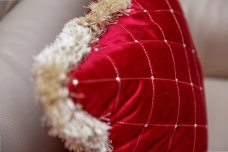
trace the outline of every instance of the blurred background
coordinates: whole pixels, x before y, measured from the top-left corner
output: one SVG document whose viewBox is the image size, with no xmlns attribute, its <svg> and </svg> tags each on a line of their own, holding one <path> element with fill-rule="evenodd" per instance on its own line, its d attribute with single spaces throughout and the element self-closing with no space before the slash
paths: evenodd
<svg viewBox="0 0 228 152">
<path fill-rule="evenodd" d="M 33 87 L 31 81 L 31 69 L 33 61 L 33 57 L 48 44 L 53 41 L 55 37 L 61 30 L 64 24 L 72 18 L 80 16 L 84 14 L 84 10 L 82 6 L 87 6 L 90 0 L 25 0 L 23 1 L 0 1 L 0 151 L 5 152 L 29 152 L 33 151 L 40 152 L 48 152 L 52 151 L 59 152 L 65 151 L 62 144 L 59 140 L 46 136 L 47 132 L 44 128 L 40 127 L 41 109 L 38 109 L 34 97 Z M 222 151 L 228 151 L 228 0 L 180 0 L 182 6 L 198 51 L 205 77 L 205 82 L 209 128 L 209 151 L 217 152 Z"/>
</svg>

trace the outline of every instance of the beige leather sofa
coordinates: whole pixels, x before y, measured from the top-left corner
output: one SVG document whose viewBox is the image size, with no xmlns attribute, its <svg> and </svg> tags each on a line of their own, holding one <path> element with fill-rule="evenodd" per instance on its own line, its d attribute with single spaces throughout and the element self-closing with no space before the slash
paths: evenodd
<svg viewBox="0 0 228 152">
<path fill-rule="evenodd" d="M 33 89 L 33 85 L 31 82 L 32 75 L 31 74 L 31 69 L 33 61 L 33 56 L 35 55 L 49 43 L 52 42 L 55 37 L 60 31 L 65 23 L 76 16 L 80 16 L 83 15 L 83 11 L 82 6 L 86 6 L 88 1 L 84 0 L 27 0 L 21 1 L 0 21 L 0 138 L 0 148 L 1 148 L 0 152 L 62 152 L 64 151 L 62 143 L 58 140 L 47 136 L 47 131 L 42 127 L 40 122 L 41 118 L 41 111 L 38 104 L 35 102 Z"/>
<path fill-rule="evenodd" d="M 82 15 L 83 11 L 82 6 L 86 6 L 89 0 L 40 0 L 38 1 L 21 1 L 12 9 L 8 13 L 1 11 L 2 6 L 0 1 L 0 11 L 3 18 L 0 22 L 0 146 L 1 152 L 48 152 L 52 151 L 59 152 L 64 151 L 62 143 L 57 140 L 46 135 L 46 130 L 40 127 L 41 110 L 35 102 L 32 82 L 30 81 L 32 77 L 31 73 L 32 57 L 38 53 L 44 46 L 51 42 L 61 29 L 66 22 L 73 17 Z M 202 63 L 206 79 L 205 83 L 206 89 L 209 129 L 209 151 L 228 151 L 228 95 L 228 27 L 228 0 L 181 0 L 183 6 L 192 32 L 194 40 L 197 46 Z"/>
</svg>

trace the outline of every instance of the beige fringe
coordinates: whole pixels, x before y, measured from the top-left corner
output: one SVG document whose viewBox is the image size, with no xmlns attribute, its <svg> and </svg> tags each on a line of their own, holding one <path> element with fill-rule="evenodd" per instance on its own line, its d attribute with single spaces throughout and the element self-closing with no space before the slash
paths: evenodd
<svg viewBox="0 0 228 152">
<path fill-rule="evenodd" d="M 109 25 L 118 19 L 118 17 L 123 15 L 127 13 L 129 11 L 130 1 L 131 0 L 101 0 L 97 3 L 92 3 L 89 7 L 91 10 L 91 12 L 87 15 L 78 19 L 78 23 L 81 25 L 88 26 L 91 31 L 93 41 L 96 41 L 106 30 Z"/>
<path fill-rule="evenodd" d="M 108 152 L 112 151 L 112 146 L 111 146 L 108 138 L 110 126 L 87 113 L 79 104 L 74 104 L 72 100 L 69 96 L 69 93 L 66 85 L 69 81 L 67 77 L 68 72 L 69 72 L 80 64 L 90 52 L 92 44 L 98 41 L 99 37 L 105 32 L 108 26 L 116 21 L 118 17 L 128 12 L 130 5 L 130 0 L 98 0 L 98 3 L 92 3 L 89 7 L 91 11 L 84 17 L 74 19 L 66 24 L 63 30 L 53 43 L 47 47 L 36 57 L 33 70 L 35 79 L 36 89 L 37 90 L 39 99 L 44 107 L 45 115 L 45 119 L 50 129 L 50 135 L 62 138 L 65 142 L 65 146 L 70 150 L 77 152 Z"/>
</svg>

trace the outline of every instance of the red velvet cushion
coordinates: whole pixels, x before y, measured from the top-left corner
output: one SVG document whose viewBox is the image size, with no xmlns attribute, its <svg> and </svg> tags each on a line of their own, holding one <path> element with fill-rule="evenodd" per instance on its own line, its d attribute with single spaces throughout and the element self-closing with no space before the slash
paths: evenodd
<svg viewBox="0 0 228 152">
<path fill-rule="evenodd" d="M 103 36 L 96 45 L 94 45 L 92 51 L 84 62 L 76 69 L 72 71 L 69 75 L 71 79 L 77 79 L 79 83 L 76 87 L 70 82 L 69 87 L 70 91 L 73 95 L 74 101 L 83 105 L 84 109 L 94 116 L 108 123 L 113 127 L 110 131 L 110 137 L 115 152 L 147 152 L 149 151 L 162 152 L 167 150 L 180 152 L 187 151 L 207 151 L 207 122 L 201 70 L 194 46 L 189 33 L 184 16 L 178 3 L 176 0 L 138 0 L 138 2 L 132 1 L 131 11 L 129 16 L 124 16 L 119 19 L 117 24 L 111 25 Z"/>
</svg>

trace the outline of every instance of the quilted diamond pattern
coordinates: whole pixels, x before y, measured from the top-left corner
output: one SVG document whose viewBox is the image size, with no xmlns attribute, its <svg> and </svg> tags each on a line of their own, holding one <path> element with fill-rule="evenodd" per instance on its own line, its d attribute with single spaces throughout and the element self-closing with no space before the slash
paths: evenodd
<svg viewBox="0 0 228 152">
<path fill-rule="evenodd" d="M 74 101 L 83 105 L 84 109 L 94 116 L 101 120 L 111 124 L 110 137 L 115 152 L 129 151 L 136 152 L 191 151 L 207 151 L 207 120 L 201 70 L 197 55 L 182 12 L 177 0 L 132 0 L 131 11 L 128 15 L 121 17 L 116 24 L 111 25 L 107 31 L 94 46 L 86 60 L 76 69 L 69 74 L 71 80 L 78 79 L 78 84 L 74 85 L 72 82 L 69 84 L 70 94 Z"/>
</svg>

